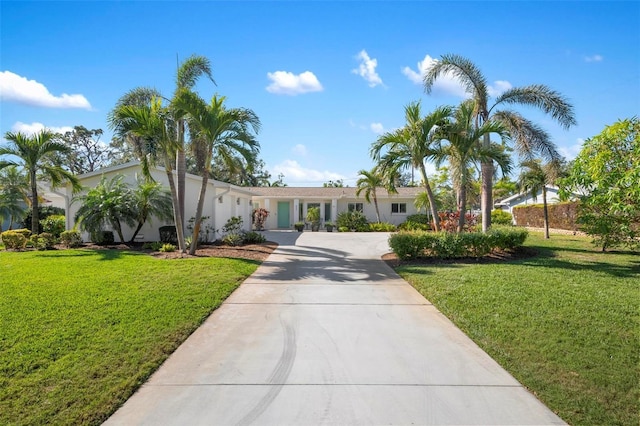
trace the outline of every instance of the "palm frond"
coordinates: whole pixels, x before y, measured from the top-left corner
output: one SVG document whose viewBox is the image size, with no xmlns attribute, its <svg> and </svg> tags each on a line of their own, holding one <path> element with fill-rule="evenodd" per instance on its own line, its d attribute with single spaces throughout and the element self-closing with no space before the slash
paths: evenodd
<svg viewBox="0 0 640 426">
<path fill-rule="evenodd" d="M 517 112 L 504 110 L 493 114 L 493 119 L 503 124 L 508 131 L 510 138 L 514 143 L 517 153 L 527 159 L 533 158 L 538 154 L 548 160 L 558 159 L 560 156 L 555 145 L 551 140 L 550 135 L 538 125 L 525 118 Z"/>
<path fill-rule="evenodd" d="M 176 75 L 176 85 L 178 89 L 183 88 L 192 88 L 195 84 L 199 77 L 204 76 L 208 77 L 214 84 L 216 84 L 212 74 L 211 65 L 209 59 L 203 56 L 193 54 L 179 65 Z"/>
<path fill-rule="evenodd" d="M 423 77 L 423 81 L 424 89 L 427 94 L 431 93 L 436 80 L 440 77 L 446 74 L 453 75 L 460 83 L 465 90 L 474 100 L 481 110 L 486 110 L 488 97 L 487 90 L 487 83 L 485 78 L 478 67 L 466 58 L 459 55 L 451 54 L 444 54 L 434 65 L 428 69 Z"/>
</svg>

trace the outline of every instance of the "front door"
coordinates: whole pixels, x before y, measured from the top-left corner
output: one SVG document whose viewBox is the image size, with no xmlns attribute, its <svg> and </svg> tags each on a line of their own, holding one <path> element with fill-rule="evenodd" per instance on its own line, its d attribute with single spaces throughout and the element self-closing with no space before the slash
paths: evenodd
<svg viewBox="0 0 640 426">
<path fill-rule="evenodd" d="M 277 224 L 278 228 L 289 228 L 291 224 L 290 223 L 290 202 L 284 202 L 278 201 L 277 214 L 278 215 Z"/>
</svg>

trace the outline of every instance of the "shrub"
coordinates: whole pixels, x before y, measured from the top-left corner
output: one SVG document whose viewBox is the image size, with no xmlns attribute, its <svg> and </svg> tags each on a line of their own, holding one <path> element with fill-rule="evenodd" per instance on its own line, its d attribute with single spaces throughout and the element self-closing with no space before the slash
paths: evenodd
<svg viewBox="0 0 640 426">
<path fill-rule="evenodd" d="M 56 239 L 53 234 L 44 232 L 40 234 L 35 234 L 31 236 L 30 241 L 34 248 L 38 250 L 49 250 L 54 248 L 56 241 Z"/>
<path fill-rule="evenodd" d="M 361 232 L 369 230 L 368 223 L 366 217 L 362 212 L 356 211 L 346 211 L 338 214 L 336 221 L 337 226 L 339 231 L 342 232 L 340 228 L 347 228 L 347 232 L 349 230 Z"/>
<path fill-rule="evenodd" d="M 396 230 L 396 226 L 390 223 L 370 223 L 369 226 L 369 230 L 372 232 L 395 232 Z"/>
<path fill-rule="evenodd" d="M 243 243 L 246 244 L 258 244 L 263 243 L 267 240 L 266 239 L 263 235 L 257 232 L 248 232 L 243 235 Z"/>
<path fill-rule="evenodd" d="M 263 230 L 265 222 L 270 212 L 263 208 L 258 208 L 253 210 L 252 217 L 253 223 L 256 230 Z"/>
<path fill-rule="evenodd" d="M 0 236 L 4 245 L 6 250 L 12 249 L 17 250 L 21 250 L 25 248 L 27 243 L 27 238 L 21 233 L 16 230 L 10 230 L 2 233 Z"/>
<path fill-rule="evenodd" d="M 145 249 L 149 249 L 153 251 L 160 251 L 164 244 L 161 242 L 147 242 L 143 244 L 142 248 Z"/>
<path fill-rule="evenodd" d="M 20 229 L 13 230 L 13 232 L 15 232 L 24 236 L 25 237 L 28 241 L 31 235 L 31 230 L 24 228 Z"/>
<path fill-rule="evenodd" d="M 65 231 L 66 225 L 66 219 L 64 215 L 52 215 L 40 221 L 40 226 L 43 232 L 52 234 L 55 238 L 59 238 L 62 232 Z"/>
<path fill-rule="evenodd" d="M 80 232 L 75 230 L 71 230 L 69 231 L 65 231 L 60 234 L 60 238 L 61 242 L 64 246 L 68 248 L 73 248 L 78 247 L 83 243 L 82 238 Z"/>
<path fill-rule="evenodd" d="M 65 210 L 62 208 L 50 206 L 38 206 L 39 229 L 38 231 L 39 233 L 43 232 L 42 225 L 42 221 L 50 216 L 57 215 L 65 216 Z M 32 209 L 30 209 L 22 222 L 24 227 L 29 228 L 31 227 L 32 219 Z M 25 238 L 29 238 L 28 236 Z"/>
<path fill-rule="evenodd" d="M 177 233 L 175 225 L 168 225 L 159 227 L 159 237 L 161 242 L 166 243 L 177 244 Z"/>
<path fill-rule="evenodd" d="M 454 233 L 457 232 L 457 229 L 460 216 L 459 210 L 454 212 L 443 212 L 439 213 L 440 223 L 441 230 Z M 463 232 L 473 232 L 477 223 L 478 216 L 473 214 L 465 213 L 465 220 L 463 228 Z"/>
<path fill-rule="evenodd" d="M 428 225 L 431 223 L 427 214 L 422 214 L 418 213 L 420 214 L 415 214 L 407 216 L 406 222 L 424 224 Z"/>
<path fill-rule="evenodd" d="M 511 213 L 502 210 L 496 209 L 491 212 L 491 223 L 498 225 L 513 225 L 513 217 Z"/>
<path fill-rule="evenodd" d="M 233 216 L 226 222 L 222 229 L 225 234 L 240 234 L 242 229 L 243 221 L 242 216 Z"/>
<path fill-rule="evenodd" d="M 348 232 L 351 230 L 347 227 L 343 226 L 339 227 L 338 228 L 338 232 Z"/>
<path fill-rule="evenodd" d="M 113 231 L 97 231 L 90 234 L 91 241 L 98 245 L 105 245 L 114 244 L 115 240 Z"/>
<path fill-rule="evenodd" d="M 166 243 L 162 245 L 159 250 L 161 252 L 173 252 L 176 250 L 176 246 L 170 243 Z"/>
<path fill-rule="evenodd" d="M 222 238 L 222 243 L 226 245 L 233 246 L 241 246 L 244 240 L 242 235 L 241 234 L 233 233 L 229 233 Z"/>
</svg>

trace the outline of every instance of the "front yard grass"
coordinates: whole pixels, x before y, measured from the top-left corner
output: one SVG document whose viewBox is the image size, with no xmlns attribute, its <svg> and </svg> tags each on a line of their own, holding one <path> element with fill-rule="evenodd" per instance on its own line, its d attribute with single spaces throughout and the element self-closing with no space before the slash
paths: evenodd
<svg viewBox="0 0 640 426">
<path fill-rule="evenodd" d="M 0 424 L 99 424 L 132 394 L 150 375 L 259 264 L 253 261 L 217 258 L 159 259 L 140 253 L 116 250 L 66 250 L 43 252 L 0 252 Z"/>
<path fill-rule="evenodd" d="M 602 253 L 593 248 L 586 237 L 554 235 L 545 241 L 539 233 L 532 233 L 524 245 L 537 249 L 539 256 L 504 263 L 405 265 L 398 268 L 398 272 L 490 355 L 564 420 L 574 425 L 637 425 L 639 417 L 640 373 L 640 254 L 627 252 Z"/>
</svg>

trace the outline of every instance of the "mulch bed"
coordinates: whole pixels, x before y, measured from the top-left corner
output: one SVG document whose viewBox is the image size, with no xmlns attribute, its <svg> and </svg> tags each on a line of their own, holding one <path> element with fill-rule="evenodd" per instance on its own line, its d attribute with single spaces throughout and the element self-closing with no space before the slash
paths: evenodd
<svg viewBox="0 0 640 426">
<path fill-rule="evenodd" d="M 388 253 L 382 256 L 382 260 L 386 262 L 390 267 L 395 268 L 402 265 L 427 265 L 450 264 L 483 264 L 502 263 L 508 261 L 530 258 L 538 255 L 538 250 L 528 247 L 520 247 L 513 251 L 499 251 L 480 258 L 468 257 L 462 258 L 446 259 L 431 257 L 408 260 L 400 260 L 397 255 L 393 253 Z"/>
</svg>

